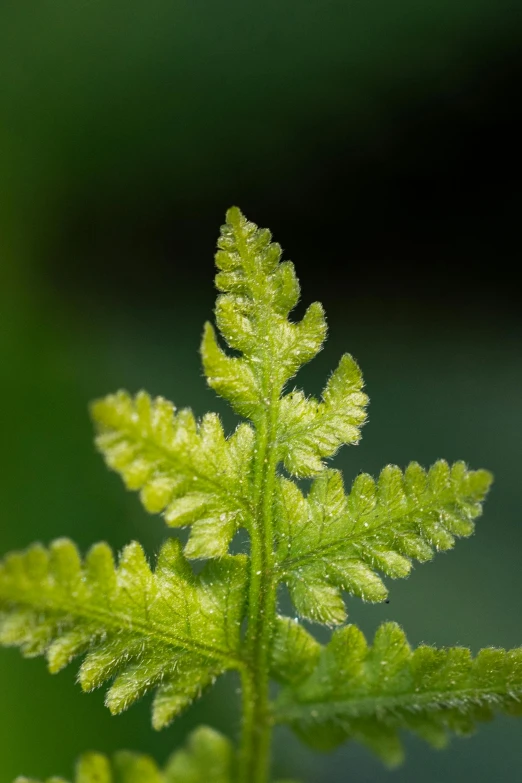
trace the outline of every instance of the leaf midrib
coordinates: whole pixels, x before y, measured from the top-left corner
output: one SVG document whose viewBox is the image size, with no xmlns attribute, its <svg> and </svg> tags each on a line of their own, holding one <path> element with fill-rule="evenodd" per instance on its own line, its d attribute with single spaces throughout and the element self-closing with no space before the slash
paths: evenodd
<svg viewBox="0 0 522 783">
<path fill-rule="evenodd" d="M 331 551 L 352 545 L 357 545 L 357 543 L 373 536 L 373 534 L 387 524 L 393 523 L 412 515 L 418 507 L 419 503 L 415 506 L 411 507 L 396 515 L 392 514 L 386 518 L 383 518 L 380 524 L 376 524 L 366 530 L 362 530 L 354 535 L 347 536 L 328 543 L 309 551 L 305 554 L 284 560 L 279 567 L 282 572 L 290 571 L 295 569 L 295 567 L 321 556 Z M 457 503 L 459 498 L 455 496 L 444 503 L 436 497 L 434 497 L 432 503 L 424 503 L 424 510 L 432 512 L 439 510 L 449 503 Z M 345 520 L 357 524 L 361 519 L 355 519 L 348 514 L 344 516 L 338 517 L 331 524 L 333 525 L 341 523 Z M 459 537 L 466 537 L 461 534 Z"/>
<path fill-rule="evenodd" d="M 412 713 L 424 711 L 434 711 L 448 709 L 460 709 L 473 706 L 501 705 L 504 699 L 519 699 L 522 695 L 522 684 L 518 689 L 498 688 L 464 688 L 448 691 L 435 690 L 418 694 L 408 693 L 392 696 L 364 696 L 342 701 L 281 703 L 275 710 L 275 718 L 280 721 L 290 721 L 309 718 L 311 722 L 336 719 L 377 717 L 379 710 L 385 711 L 388 718 L 401 711 Z"/>
<path fill-rule="evenodd" d="M 191 638 L 171 633 L 165 633 L 162 629 L 158 634 L 158 629 L 138 618 L 132 618 L 129 622 L 129 616 L 117 611 L 111 613 L 99 608 L 85 605 L 80 606 L 62 600 L 34 602 L 21 600 L 3 599 L 15 606 L 22 606 L 32 610 L 38 610 L 53 614 L 63 614 L 75 618 L 97 622 L 115 632 L 123 630 L 138 634 L 149 640 L 153 640 L 180 649 L 188 648 L 197 653 L 203 653 L 212 658 L 225 661 L 238 667 L 243 665 L 241 658 L 231 655 L 229 651 L 199 642 Z"/>
</svg>

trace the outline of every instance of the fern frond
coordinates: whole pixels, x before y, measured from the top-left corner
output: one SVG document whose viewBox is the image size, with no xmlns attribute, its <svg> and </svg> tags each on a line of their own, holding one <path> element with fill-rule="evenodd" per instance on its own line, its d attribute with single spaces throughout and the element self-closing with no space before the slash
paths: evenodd
<svg viewBox="0 0 522 783">
<path fill-rule="evenodd" d="M 113 714 L 119 713 L 153 688 L 157 689 L 153 709 L 153 725 L 159 729 L 166 725 L 225 669 L 239 667 L 240 630 L 246 584 L 246 558 L 227 556 L 211 562 L 196 576 L 183 556 L 179 542 L 171 539 L 163 545 L 154 573 L 150 570 L 142 548 L 134 542 L 125 548 L 115 569 L 111 550 L 105 543 L 95 545 L 82 563 L 73 543 L 62 539 L 53 543 L 48 550 L 37 544 L 26 552 L 8 555 L 0 565 L 0 644 L 20 647 L 26 657 L 46 655 L 51 673 L 59 671 L 78 655 L 87 654 L 79 672 L 79 682 L 86 692 L 115 677 L 105 702 Z"/>
<path fill-rule="evenodd" d="M 324 647 L 295 619 L 277 616 L 277 589 L 285 582 L 299 617 L 335 627 L 347 619 L 342 591 L 375 602 L 387 599 L 383 577 L 407 577 L 415 560 L 423 562 L 471 534 L 493 477 L 485 471 L 469 471 L 464 463 L 437 462 L 427 471 L 412 462 L 404 472 L 389 464 L 376 480 L 359 474 L 347 496 L 340 473 L 326 466 L 342 445 L 358 444 L 368 402 L 360 369 L 350 354 L 344 354 L 318 400 L 287 384 L 321 349 L 328 330 L 322 305 L 313 302 L 299 322 L 289 318 L 301 295 L 294 268 L 270 236 L 232 207 L 218 239 L 216 325 L 206 324 L 200 351 L 208 384 L 251 423 L 243 423 L 227 438 L 218 415 L 208 414 L 198 421 L 189 409 L 177 411 L 168 400 L 121 391 L 93 403 L 91 410 L 97 433 L 96 443 L 108 466 L 121 476 L 127 488 L 138 492 L 146 511 L 163 515 L 168 526 L 191 528 L 186 546 L 171 538 L 163 547 L 152 570 L 139 543 L 129 544 L 115 563 L 109 546 L 97 543 L 82 562 L 74 544 L 65 539 L 10 555 L 0 562 L 0 644 L 18 646 L 26 657 L 45 655 L 51 672 L 57 672 L 77 657 L 83 656 L 78 679 L 85 692 L 110 682 L 105 704 L 116 715 L 145 694 L 153 691 L 152 723 L 157 730 L 167 725 L 225 671 L 235 669 L 241 673 L 242 715 L 241 739 L 237 754 L 227 739 L 206 728 L 198 729 L 162 770 L 148 757 L 123 752 L 111 760 L 93 753 L 81 758 L 75 783 L 265 783 L 269 780 L 271 733 L 275 723 L 286 723 L 314 747 L 326 749 L 352 738 L 366 744 L 391 766 L 403 759 L 399 732 L 406 728 L 441 748 L 450 732 L 465 734 L 497 712 L 522 714 L 522 650 L 484 649 L 474 658 L 462 647 L 438 650 L 424 645 L 412 652 L 400 627 L 387 622 L 378 629 L 371 648 L 355 625 L 334 631 Z M 230 543 L 240 527 L 248 532 L 249 556 L 230 556 Z M 196 575 L 189 559 L 209 560 Z M 312 479 L 308 493 L 301 491 L 299 479 Z M 280 685 L 275 700 L 271 696 L 271 678 Z M 36 783 L 21 777 L 16 783 Z M 53 777 L 47 783 L 66 783 Z"/>
<path fill-rule="evenodd" d="M 93 403 L 91 410 L 98 432 L 96 442 L 109 467 L 120 473 L 128 489 L 139 490 L 142 503 L 149 513 L 163 512 L 168 525 L 174 527 L 193 525 L 186 549 L 189 558 L 215 557 L 227 554 L 229 542 L 240 525 L 249 527 L 249 479 L 254 437 L 253 429 L 247 424 L 240 425 L 232 436 L 226 439 L 219 418 L 214 414 L 207 414 L 198 425 L 190 409 L 176 412 L 173 404 L 162 398 L 152 399 L 142 391 L 134 399 L 124 391 Z"/>
<path fill-rule="evenodd" d="M 233 755 L 232 746 L 228 739 L 208 727 L 202 726 L 194 731 L 190 736 L 186 748 L 175 752 L 162 772 L 151 757 L 124 751 L 116 754 L 112 760 L 100 754 L 90 753 L 83 756 L 77 765 L 75 783 L 232 783 Z M 14 783 L 38 783 L 24 777 L 20 777 Z M 46 783 L 66 783 L 60 779 L 51 778 Z"/>
<path fill-rule="evenodd" d="M 446 745 L 449 731 L 463 736 L 473 731 L 477 722 L 491 719 L 495 713 L 522 714 L 522 648 L 509 651 L 490 648 L 482 649 L 473 660 L 468 649 L 460 647 L 439 649 L 424 645 L 412 651 L 400 627 L 394 623 L 384 623 L 376 632 L 373 645 L 369 647 L 361 631 L 353 625 L 335 631 L 329 644 L 323 649 L 313 674 L 305 674 L 299 683 L 288 687 L 281 693 L 276 710 L 277 721 L 291 723 L 306 741 L 318 747 L 332 747 L 345 740 L 354 739 L 367 745 L 391 766 L 402 762 L 403 752 L 398 733 L 400 729 L 410 730 L 437 748 Z"/>
<path fill-rule="evenodd" d="M 403 474 L 397 466 L 386 466 L 376 483 L 367 473 L 357 477 L 349 495 L 345 496 L 341 474 L 332 470 L 324 471 L 314 482 L 306 498 L 292 481 L 281 478 L 277 510 L 280 568 L 299 614 L 306 618 L 328 624 L 342 623 L 346 616 L 340 591 L 344 590 L 369 601 L 384 601 L 389 593 L 376 570 L 392 578 L 405 577 L 410 573 L 412 558 L 423 562 L 431 558 L 435 550 L 447 550 L 454 546 L 455 536 L 468 536 L 473 532 L 474 521 L 481 513 L 481 506 L 493 478 L 487 471 L 469 471 L 461 461 L 451 467 L 444 461 L 438 461 L 426 472 L 416 463 L 411 463 Z"/>
</svg>

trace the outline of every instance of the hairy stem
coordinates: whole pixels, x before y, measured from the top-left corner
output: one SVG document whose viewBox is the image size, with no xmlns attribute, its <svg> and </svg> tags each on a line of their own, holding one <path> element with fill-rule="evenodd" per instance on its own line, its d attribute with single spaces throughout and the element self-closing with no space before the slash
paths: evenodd
<svg viewBox="0 0 522 783">
<path fill-rule="evenodd" d="M 271 313 L 266 303 L 264 285 L 257 276 L 255 258 L 251 256 L 246 238 L 237 224 L 238 249 L 243 260 L 246 275 L 250 283 L 256 310 L 255 317 L 260 342 L 264 347 L 259 376 L 265 407 L 263 414 L 256 423 L 256 454 L 253 478 L 253 505 L 255 513 L 250 530 L 250 578 L 246 638 L 248 668 L 241 673 L 243 712 L 239 778 L 239 783 L 268 783 L 269 779 L 273 720 L 269 695 L 271 645 L 276 613 L 275 553 L 273 523 L 273 501 L 277 463 L 276 443 L 278 412 L 281 385 L 274 377 L 273 347 L 271 343 Z"/>
<path fill-rule="evenodd" d="M 243 723 L 240 777 L 240 783 L 266 783 L 269 774 L 272 722 L 269 691 L 270 650 L 276 610 L 276 584 L 274 580 L 274 551 L 272 505 L 277 460 L 273 446 L 273 427 L 275 420 L 276 397 L 268 410 L 265 419 L 259 426 L 258 433 L 255 485 L 256 518 L 251 534 L 251 565 L 247 635 L 246 640 L 249 668 L 242 676 L 243 700 Z"/>
</svg>

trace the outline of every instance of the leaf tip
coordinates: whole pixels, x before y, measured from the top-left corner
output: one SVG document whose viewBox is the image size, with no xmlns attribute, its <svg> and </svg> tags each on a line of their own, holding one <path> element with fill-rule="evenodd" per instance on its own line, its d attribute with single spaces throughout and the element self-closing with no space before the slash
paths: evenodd
<svg viewBox="0 0 522 783">
<path fill-rule="evenodd" d="M 240 228 L 241 222 L 245 219 L 243 214 L 239 207 L 235 206 L 231 206 L 226 212 L 226 223 L 235 228 Z"/>
</svg>

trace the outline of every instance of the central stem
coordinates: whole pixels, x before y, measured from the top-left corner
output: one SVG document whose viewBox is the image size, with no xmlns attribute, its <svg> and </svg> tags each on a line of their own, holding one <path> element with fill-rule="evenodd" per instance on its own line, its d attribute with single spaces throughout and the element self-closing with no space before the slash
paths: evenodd
<svg viewBox="0 0 522 783">
<path fill-rule="evenodd" d="M 251 289 L 258 343 L 262 347 L 257 372 L 261 397 L 264 402 L 263 412 L 255 422 L 256 435 L 253 474 L 253 513 L 250 528 L 250 578 L 246 638 L 246 665 L 241 673 L 243 713 L 239 776 L 239 783 L 269 783 L 272 725 L 270 698 L 270 662 L 272 638 L 276 614 L 276 594 L 273 507 L 277 462 L 275 443 L 281 385 L 274 377 L 275 348 L 272 342 L 272 313 L 264 279 L 259 275 L 260 269 L 248 245 L 247 236 L 237 224 L 237 242 L 246 278 Z"/>
<path fill-rule="evenodd" d="M 257 430 L 257 451 L 254 477 L 255 507 L 256 511 L 251 533 L 251 564 L 247 634 L 246 639 L 248 667 L 242 674 L 243 711 L 242 744 L 240 762 L 240 783 L 267 783 L 269 775 L 272 726 L 269 695 L 269 678 L 271 645 L 276 609 L 276 586 L 273 574 L 274 566 L 273 499 L 276 474 L 277 456 L 273 447 L 274 439 L 273 429 L 275 422 L 278 396 L 270 401 L 265 415 Z"/>
</svg>

